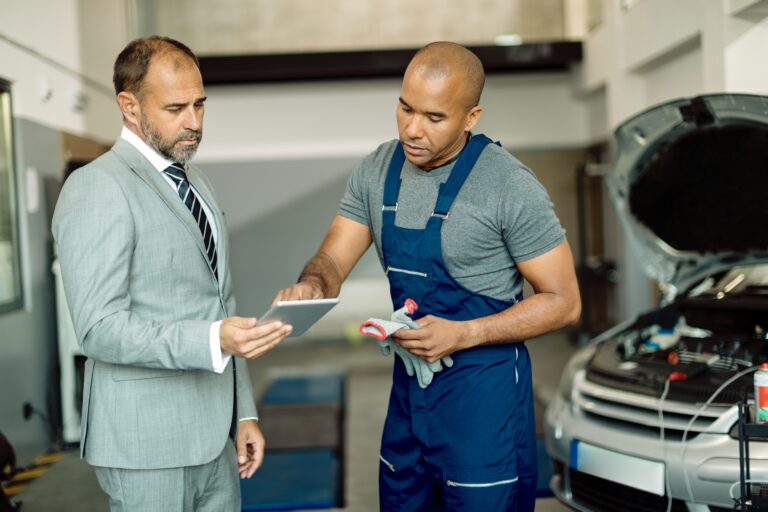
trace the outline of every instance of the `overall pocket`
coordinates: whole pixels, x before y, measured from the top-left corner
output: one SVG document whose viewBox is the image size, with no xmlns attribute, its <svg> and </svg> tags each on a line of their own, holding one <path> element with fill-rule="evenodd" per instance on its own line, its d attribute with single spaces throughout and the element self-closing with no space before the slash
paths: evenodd
<svg viewBox="0 0 768 512">
<path fill-rule="evenodd" d="M 390 289 L 394 303 L 393 305 L 395 309 L 402 307 L 406 299 L 410 298 L 416 301 L 420 305 L 430 290 L 430 281 L 428 273 L 420 268 L 418 264 L 412 265 L 397 265 L 393 264 L 386 267 L 386 274 L 390 284 Z"/>
<path fill-rule="evenodd" d="M 516 510 L 519 478 L 516 471 L 512 468 L 502 468 L 494 467 L 473 470 L 453 471 L 446 471 L 444 483 L 445 502 L 448 510 L 475 511 L 484 511 L 491 510 L 495 511 Z"/>
<path fill-rule="evenodd" d="M 490 482 L 458 482 L 451 480 L 446 481 L 447 486 L 452 487 L 481 488 L 494 487 L 502 485 L 509 485 L 514 484 L 518 481 L 518 477 L 514 477 L 514 478 Z"/>
</svg>

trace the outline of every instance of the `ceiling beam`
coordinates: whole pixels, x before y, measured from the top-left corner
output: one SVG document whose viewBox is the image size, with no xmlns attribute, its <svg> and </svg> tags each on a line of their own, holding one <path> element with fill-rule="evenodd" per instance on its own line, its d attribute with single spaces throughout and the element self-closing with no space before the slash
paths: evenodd
<svg viewBox="0 0 768 512">
<path fill-rule="evenodd" d="M 383 77 L 401 77 L 408 63 L 418 49 L 375 50 L 334 52 L 205 56 L 199 57 L 203 78 L 206 85 L 289 81 L 345 79 Z M 515 46 L 468 46 L 481 59 L 487 73 L 519 73 L 537 71 L 561 71 L 582 60 L 582 42 L 557 41 L 522 44 Z"/>
</svg>

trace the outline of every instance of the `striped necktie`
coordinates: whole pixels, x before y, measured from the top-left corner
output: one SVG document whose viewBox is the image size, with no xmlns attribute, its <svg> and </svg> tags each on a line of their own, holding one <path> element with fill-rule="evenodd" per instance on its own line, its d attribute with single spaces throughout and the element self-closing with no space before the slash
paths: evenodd
<svg viewBox="0 0 768 512">
<path fill-rule="evenodd" d="M 200 201 L 194 193 L 181 164 L 175 163 L 164 170 L 164 173 L 171 178 L 176 187 L 177 192 L 179 196 L 190 211 L 195 219 L 201 232 L 206 250 L 208 263 L 215 276 L 218 280 L 217 265 L 217 253 L 212 231 Z"/>
</svg>

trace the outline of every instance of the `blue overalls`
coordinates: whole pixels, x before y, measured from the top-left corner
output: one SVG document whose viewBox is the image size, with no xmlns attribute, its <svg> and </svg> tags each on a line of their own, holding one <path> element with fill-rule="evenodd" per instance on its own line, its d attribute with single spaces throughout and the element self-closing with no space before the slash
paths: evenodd
<svg viewBox="0 0 768 512">
<path fill-rule="evenodd" d="M 466 512 L 533 511 L 537 477 L 535 431 L 530 359 L 525 344 L 521 343 L 486 345 L 452 353 L 454 366 L 435 374 L 433 382 L 422 390 L 415 379 L 408 377 L 402 361 L 396 356 L 387 417 L 382 437 L 379 488 L 381 511 L 457 511 Z M 442 255 L 441 226 L 449 217 L 452 204 L 482 151 L 491 140 L 482 134 L 470 139 L 457 160 L 448 180 L 441 186 L 435 208 L 424 229 L 408 229 L 395 226 L 401 171 L 405 158 L 401 145 L 397 145 L 385 181 L 382 226 L 382 247 L 394 309 L 400 308 L 408 297 L 418 304 L 416 319 L 426 315 L 461 321 L 496 314 L 514 304 L 472 292 L 460 284 L 449 274 Z"/>
</svg>

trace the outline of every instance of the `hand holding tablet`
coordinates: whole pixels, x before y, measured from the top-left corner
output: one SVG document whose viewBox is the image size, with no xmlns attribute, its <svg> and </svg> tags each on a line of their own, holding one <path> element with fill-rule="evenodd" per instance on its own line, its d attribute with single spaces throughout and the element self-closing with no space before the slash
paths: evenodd
<svg viewBox="0 0 768 512">
<path fill-rule="evenodd" d="M 339 298 L 331 298 L 327 299 L 296 300 L 286 301 L 279 301 L 272 305 L 268 311 L 257 320 L 260 325 L 272 321 L 280 321 L 293 327 L 293 329 L 289 337 L 296 337 L 303 334 L 315 323 L 339 302 Z"/>
</svg>

